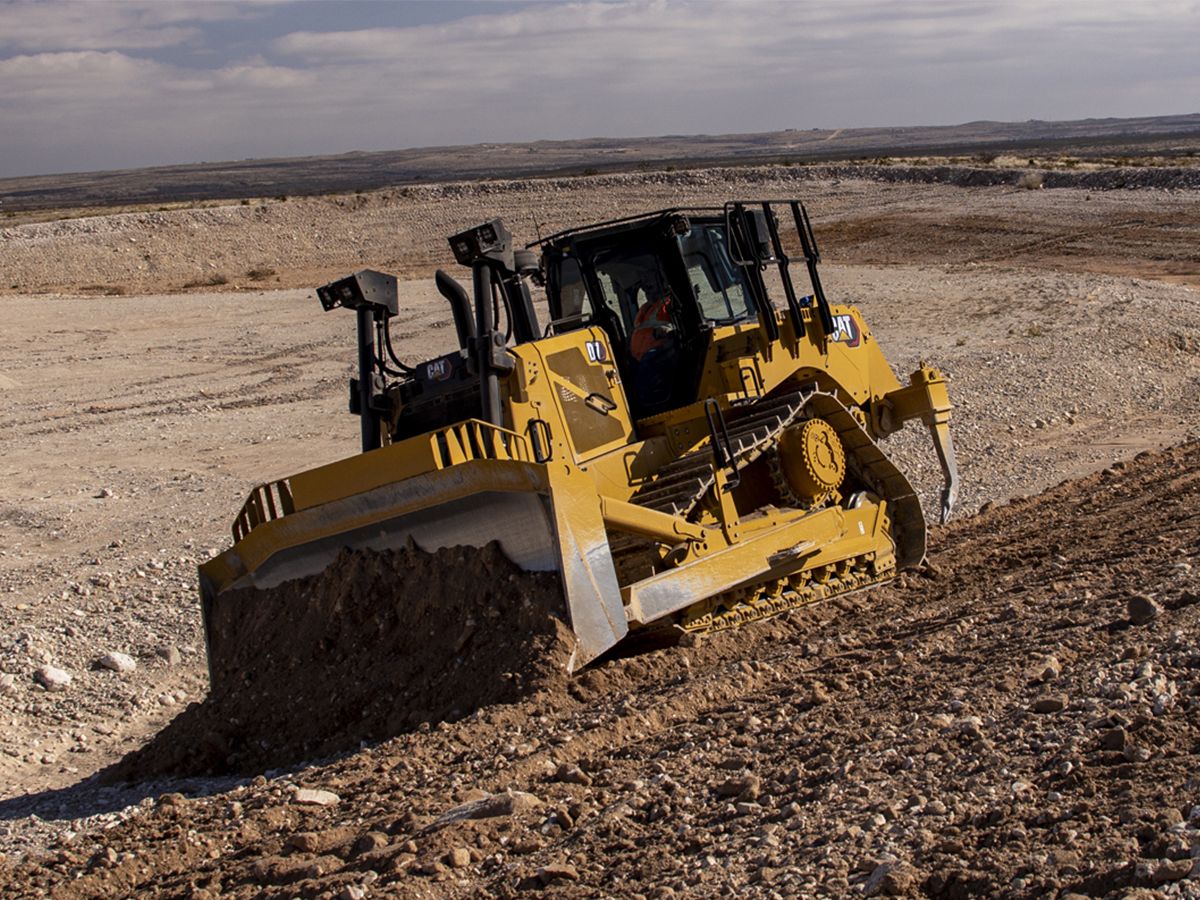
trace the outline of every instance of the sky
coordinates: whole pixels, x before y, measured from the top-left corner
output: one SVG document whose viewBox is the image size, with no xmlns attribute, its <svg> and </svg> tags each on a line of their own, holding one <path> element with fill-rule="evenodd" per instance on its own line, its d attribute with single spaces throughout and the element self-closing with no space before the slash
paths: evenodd
<svg viewBox="0 0 1200 900">
<path fill-rule="evenodd" d="M 0 0 L 0 177 L 196 162 L 490 142 L 875 126 L 954 124 L 981 119 L 1013 121 L 1200 112 L 1200 0 L 586 0 L 579 2 L 296 0 L 241 2 L 150 0 Z"/>
</svg>

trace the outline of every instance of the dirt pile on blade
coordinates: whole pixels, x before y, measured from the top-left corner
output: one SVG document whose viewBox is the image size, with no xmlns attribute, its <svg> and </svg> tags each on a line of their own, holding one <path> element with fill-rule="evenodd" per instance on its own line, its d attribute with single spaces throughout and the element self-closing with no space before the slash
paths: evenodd
<svg viewBox="0 0 1200 900">
<path fill-rule="evenodd" d="M 376 741 L 430 723 L 461 718 L 480 706 L 511 701 L 564 680 L 573 639 L 566 625 L 565 603 L 556 574 L 521 571 L 494 543 L 485 548 L 454 548 L 427 553 L 418 549 L 345 551 L 323 573 L 263 590 L 245 589 L 224 594 L 215 608 L 213 686 L 205 703 L 191 705 L 147 746 L 118 765 L 117 777 L 134 778 L 165 772 L 250 771 L 357 748 L 362 741 Z"/>
</svg>

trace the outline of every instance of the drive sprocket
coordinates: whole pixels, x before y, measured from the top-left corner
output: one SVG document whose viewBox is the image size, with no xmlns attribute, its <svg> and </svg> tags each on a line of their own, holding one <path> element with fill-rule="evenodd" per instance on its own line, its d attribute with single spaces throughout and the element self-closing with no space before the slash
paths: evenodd
<svg viewBox="0 0 1200 900">
<path fill-rule="evenodd" d="M 812 418 L 784 429 L 779 436 L 775 453 L 770 457 L 770 468 L 773 482 L 784 502 L 797 508 L 812 509 L 840 499 L 838 489 L 844 481 L 846 473 L 846 456 L 842 442 L 834 428 L 822 418 Z"/>
</svg>

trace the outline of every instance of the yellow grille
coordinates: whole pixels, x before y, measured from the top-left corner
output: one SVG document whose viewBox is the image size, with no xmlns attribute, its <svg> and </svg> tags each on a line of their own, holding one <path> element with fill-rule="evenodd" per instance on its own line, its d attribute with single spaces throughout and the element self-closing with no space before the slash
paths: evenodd
<svg viewBox="0 0 1200 900">
<path fill-rule="evenodd" d="M 480 460 L 496 460 L 534 462 L 527 439 L 523 435 L 479 420 L 472 419 L 377 450 L 371 453 L 398 454 L 409 461 L 408 471 L 402 477 L 419 474 L 422 468 L 437 470 L 464 463 Z M 297 508 L 289 478 L 255 486 L 231 526 L 234 542 L 242 540 L 257 526 L 292 513 Z M 310 483 L 309 490 L 302 492 L 307 499 L 300 504 L 302 508 L 315 504 Z M 427 442 L 427 450 L 421 451 L 422 442 Z M 342 468 L 338 474 L 344 477 L 347 471 Z M 386 466 L 383 458 L 375 465 Z M 347 461 L 334 466 L 344 466 Z"/>
</svg>

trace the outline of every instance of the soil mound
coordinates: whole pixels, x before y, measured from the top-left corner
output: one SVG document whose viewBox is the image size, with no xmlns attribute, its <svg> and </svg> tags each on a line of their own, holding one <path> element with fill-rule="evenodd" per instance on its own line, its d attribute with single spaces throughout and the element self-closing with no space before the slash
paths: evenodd
<svg viewBox="0 0 1200 900">
<path fill-rule="evenodd" d="M 344 551 L 324 573 L 264 590 L 246 589 L 231 594 L 217 608 L 214 629 L 220 636 L 209 698 L 189 707 L 143 749 L 129 756 L 116 769 L 117 778 L 142 778 L 152 774 L 251 771 L 359 748 L 360 742 L 381 740 L 426 724 L 462 718 L 481 706 L 509 702 L 564 680 L 573 638 L 566 624 L 566 606 L 556 574 L 521 571 L 494 543 L 483 549 L 459 547 L 428 553 L 414 547 L 382 551 Z"/>
<path fill-rule="evenodd" d="M 0 864 L 0 895 L 73 897 L 182 896 L 413 896 L 418 897 L 667 896 L 1197 897 L 1200 883 L 1200 781 L 1200 586 L 1200 441 L 1126 462 L 935 530 L 929 567 L 901 575 L 888 587 L 852 595 L 666 651 L 607 661 L 570 682 L 557 706 L 548 692 L 428 731 L 417 730 L 335 762 L 212 796 L 164 795 L 124 822 L 80 833 L 45 855 Z M 303 790 L 328 792 L 329 806 L 300 799 Z"/>
</svg>

